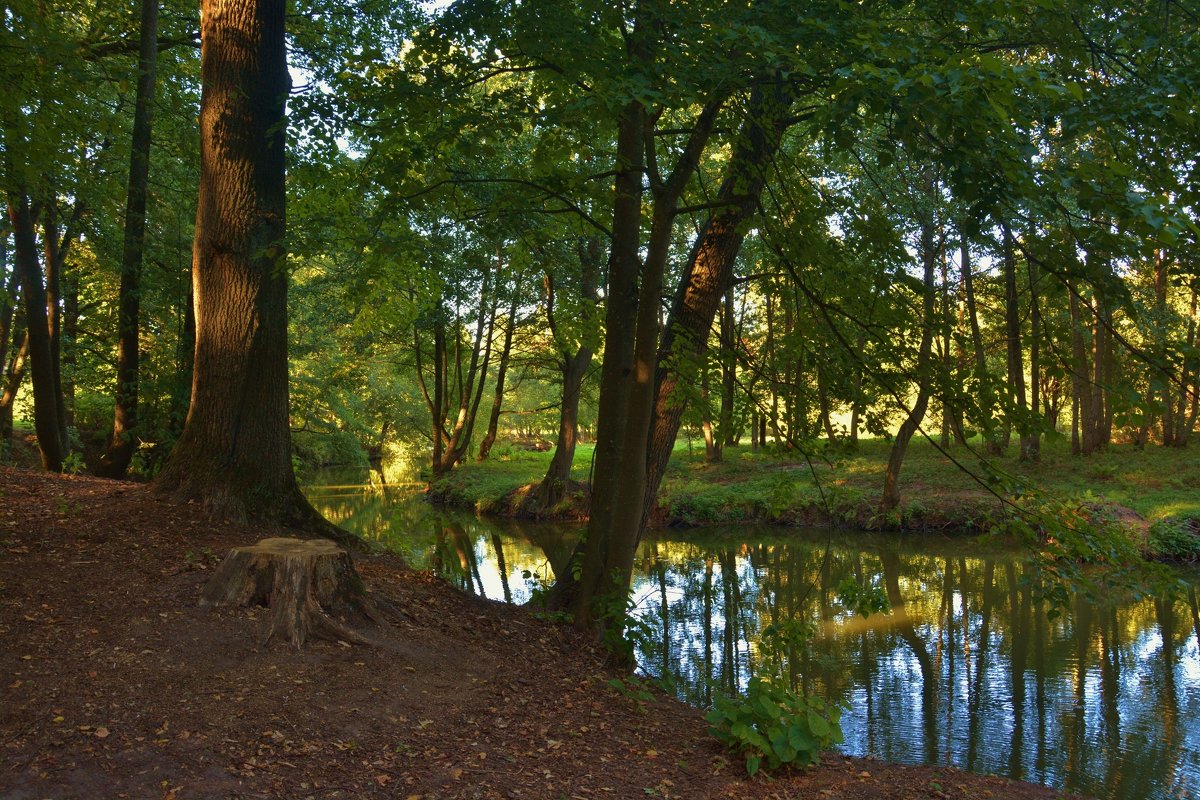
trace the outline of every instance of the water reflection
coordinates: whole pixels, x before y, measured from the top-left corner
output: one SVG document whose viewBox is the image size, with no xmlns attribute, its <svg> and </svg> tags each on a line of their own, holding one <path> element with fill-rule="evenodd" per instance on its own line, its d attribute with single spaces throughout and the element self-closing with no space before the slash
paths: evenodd
<svg viewBox="0 0 1200 800">
<path fill-rule="evenodd" d="M 979 541 L 835 534 L 744 530 L 694 531 L 649 536 L 638 553 L 634 586 L 637 612 L 654 634 L 640 645 L 639 661 L 647 674 L 676 676 L 681 697 L 700 706 L 711 704 L 714 693 L 736 691 L 764 664 L 784 672 L 813 691 L 846 701 L 844 751 L 908 763 L 953 764 L 972 771 L 1003 774 L 1104 798 L 1193 798 L 1200 788 L 1200 614 L 1195 588 L 1179 599 L 1113 598 L 1097 605 L 1078 595 L 1065 613 L 1051 620 L 1033 585 L 1033 573 L 1019 552 L 983 548 Z M 387 542 L 417 567 L 435 569 L 464 590 L 495 600 L 522 603 L 568 566 L 578 529 L 566 525 L 486 522 L 468 514 L 441 511 L 394 489 L 317 489 L 309 494 L 322 513 L 365 536 Z M 848 581 L 886 593 L 892 611 L 864 618 L 843 605 L 837 588 Z M 816 634 L 807 644 L 763 638 L 765 628 L 809 624 Z"/>
</svg>

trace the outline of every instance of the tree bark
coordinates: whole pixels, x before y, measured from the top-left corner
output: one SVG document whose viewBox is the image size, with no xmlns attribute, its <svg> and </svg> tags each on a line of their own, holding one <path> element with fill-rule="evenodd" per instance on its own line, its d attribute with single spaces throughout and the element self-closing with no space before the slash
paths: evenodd
<svg viewBox="0 0 1200 800">
<path fill-rule="evenodd" d="M 1005 284 L 1005 317 L 1008 384 L 1010 393 L 1009 404 L 1017 424 L 1020 447 L 1020 459 L 1024 461 L 1030 459 L 1026 412 L 1028 412 L 1020 321 L 1020 311 L 1017 284 L 1015 251 L 1012 233 L 1007 223 L 1002 223 L 1004 280 Z"/>
<path fill-rule="evenodd" d="M 303 497 L 296 482 L 291 459 L 288 390 L 285 154 L 286 138 L 284 108 L 289 88 L 284 27 L 286 4 L 283 0 L 203 0 L 201 11 L 201 168 L 193 259 L 196 335 L 191 401 L 185 426 L 155 485 L 178 498 L 199 500 L 214 514 L 242 520 L 253 514 L 279 524 L 311 529 L 353 546 L 361 546 L 360 540 L 324 521 Z"/>
<path fill-rule="evenodd" d="M 487 459 L 497 437 L 499 419 L 502 409 L 513 338 L 516 326 L 517 294 L 514 286 L 514 294 L 510 304 L 504 340 L 498 362 L 496 384 L 486 432 L 479 449 L 477 460 L 482 461 Z"/>
<path fill-rule="evenodd" d="M 59 441 L 64 457 L 71 449 L 67 426 L 67 413 L 62 379 L 63 275 L 66 254 L 71 240 L 70 232 L 60 243 L 55 197 L 52 193 L 43 207 L 44 231 L 43 239 L 46 282 L 47 323 L 50 346 Z"/>
<path fill-rule="evenodd" d="M 38 261 L 33 219 L 27 195 L 18 191 L 15 197 L 10 193 L 8 205 L 15 243 L 15 261 L 21 284 L 29 342 L 29 357 L 34 397 L 34 420 L 43 468 L 55 472 L 61 471 L 66 454 L 62 441 L 57 393 L 47 309 L 46 291 Z"/>
<path fill-rule="evenodd" d="M 721 399 L 718 425 L 722 447 L 733 446 L 735 442 L 734 418 L 735 412 L 735 397 L 737 381 L 737 339 L 735 331 L 734 308 L 734 289 L 731 285 L 725 293 L 720 315 L 720 342 L 721 346 L 720 359 L 722 382 Z"/>
<path fill-rule="evenodd" d="M 365 623 L 379 625 L 384 620 L 367 595 L 364 585 L 347 553 L 329 541 L 276 538 L 265 539 L 252 546 L 234 548 L 217 568 L 203 590 L 200 606 L 207 607 L 266 605 L 271 610 L 261 642 L 264 646 L 274 639 L 281 639 L 300 649 L 310 637 L 370 645 L 370 639 L 355 629 Z"/>
<path fill-rule="evenodd" d="M 1041 378 L 1040 347 L 1042 331 L 1042 321 L 1038 288 L 1039 277 L 1037 264 L 1031 259 L 1027 259 L 1031 328 L 1029 344 L 1030 380 L 1029 413 L 1028 429 L 1023 445 L 1023 453 L 1030 462 L 1040 462 L 1041 433 L 1039 428 L 1042 423 L 1041 406 L 1041 396 L 1043 389 Z"/>
<path fill-rule="evenodd" d="M 135 448 L 134 431 L 136 426 L 139 395 L 139 323 L 142 263 L 145 237 L 147 192 L 151 144 L 151 132 L 156 79 L 158 0 L 141 0 L 140 44 L 129 176 L 128 181 L 118 306 L 117 384 L 115 396 L 113 429 L 98 472 L 116 478 L 124 476 Z"/>
<path fill-rule="evenodd" d="M 684 353 L 694 358 L 704 355 L 709 331 L 719 302 L 731 285 L 735 260 L 763 192 L 768 165 L 780 146 L 791 104 L 787 89 L 778 85 L 755 89 L 749 101 L 748 116 L 736 140 L 725 178 L 717 194 L 718 209 L 710 214 L 689 255 L 687 266 L 682 276 L 659 345 L 654 378 L 654 414 L 647 452 L 645 488 L 641 503 L 641 518 L 637 524 L 638 536 L 653 507 L 682 417 L 684 405 L 674 394 L 682 375 L 676 364 Z"/>
<path fill-rule="evenodd" d="M 924 418 L 930 398 L 932 344 L 935 326 L 935 271 L 934 232 L 932 220 L 922 222 L 921 243 L 923 270 L 922 331 L 919 346 L 916 370 L 918 385 L 918 394 L 913 406 L 898 431 L 892 445 L 886 470 L 883 490 L 879 506 L 879 514 L 888 514 L 900 504 L 899 479 L 902 465 L 910 442 Z"/>
<path fill-rule="evenodd" d="M 1090 383 L 1090 369 L 1084 337 L 1084 327 L 1081 309 L 1081 303 L 1075 283 L 1068 281 L 1069 307 L 1071 322 L 1071 335 L 1072 357 L 1071 373 L 1073 420 L 1072 427 L 1072 453 L 1087 455 L 1093 452 L 1094 448 Z"/>
</svg>

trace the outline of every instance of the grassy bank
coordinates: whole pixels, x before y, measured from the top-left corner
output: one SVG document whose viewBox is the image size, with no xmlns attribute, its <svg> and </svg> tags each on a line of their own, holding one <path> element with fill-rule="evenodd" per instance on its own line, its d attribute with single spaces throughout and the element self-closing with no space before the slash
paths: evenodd
<svg viewBox="0 0 1200 800">
<path fill-rule="evenodd" d="M 658 525 L 710 525 L 749 521 L 773 524 L 832 524 L 912 530 L 952 529 L 979 530 L 1015 511 L 1009 502 L 1027 506 L 1031 497 L 1076 503 L 1115 514 L 1146 529 L 1200 519 L 1200 458 L 1194 450 L 1147 447 L 1143 452 L 1125 444 L 1086 458 L 1070 455 L 1068 442 L 1045 442 L 1039 464 L 1020 463 L 1015 445 L 1005 455 L 983 462 L 974 448 L 954 447 L 945 456 L 927 441 L 913 441 L 901 475 L 902 504 L 897 512 L 880 519 L 876 513 L 890 444 L 881 440 L 866 440 L 855 452 L 827 453 L 808 460 L 794 451 L 751 451 L 749 447 L 727 448 L 722 463 L 705 463 L 702 446 L 676 445 L 659 498 Z M 509 515 L 519 513 L 523 488 L 542 479 L 552 454 L 502 448 L 488 462 L 467 464 L 433 484 L 433 494 L 442 501 L 485 513 Z M 578 448 L 571 477 L 584 483 L 588 480 L 592 456 L 591 446 Z M 556 510 L 556 516 L 579 515 L 587 503 L 577 500 Z"/>
</svg>

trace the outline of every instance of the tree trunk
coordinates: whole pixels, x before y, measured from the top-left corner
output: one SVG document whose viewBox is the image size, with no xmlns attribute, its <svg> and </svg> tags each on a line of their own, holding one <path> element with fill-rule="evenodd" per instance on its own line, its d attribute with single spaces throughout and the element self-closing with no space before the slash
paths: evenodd
<svg viewBox="0 0 1200 800">
<path fill-rule="evenodd" d="M 1198 314 L 1198 298 L 1197 285 L 1193 283 L 1191 291 L 1186 342 L 1186 351 L 1189 355 L 1185 357 L 1180 380 L 1180 387 L 1178 395 L 1178 410 L 1175 416 L 1176 424 L 1176 432 L 1172 442 L 1175 447 L 1183 447 L 1187 445 L 1197 418 L 1197 411 L 1200 405 L 1200 361 L 1195 354 Z M 1189 394 L 1191 401 L 1189 411 Z"/>
<path fill-rule="evenodd" d="M 23 380 L 29 347 L 29 334 L 19 316 L 14 323 L 12 340 L 13 344 L 20 343 L 4 363 L 5 369 L 0 387 L 0 460 L 6 459 L 11 451 L 11 441 L 13 426 L 13 414 L 16 395 Z"/>
<path fill-rule="evenodd" d="M 553 457 L 538 490 L 540 507 L 548 509 L 560 503 L 570 482 L 570 475 L 578 437 L 578 411 L 583 380 L 591 363 L 592 353 L 588 347 L 582 346 L 573 357 L 563 353 L 561 368 L 562 390 L 558 429 Z"/>
<path fill-rule="evenodd" d="M 496 383 L 487 429 L 478 451 L 477 460 L 482 461 L 487 459 L 498 435 L 498 424 L 502 408 L 513 337 L 516 326 L 517 298 L 516 287 L 510 304 L 504 340 L 498 363 Z"/>
<path fill-rule="evenodd" d="M 50 345 L 59 442 L 64 456 L 71 452 L 70 441 L 67 429 L 67 416 L 62 377 L 63 279 L 66 253 L 71 240 L 70 234 L 60 242 L 55 198 L 52 193 L 43 207 L 44 231 L 44 254 L 46 282 L 47 322 Z"/>
<path fill-rule="evenodd" d="M 650 378 L 635 373 L 635 336 L 638 321 L 642 184 L 644 168 L 644 139 L 648 126 L 646 108 L 634 99 L 623 109 L 618 130 L 612 247 L 610 252 L 605 317 L 605 340 L 601 378 L 590 514 L 574 608 L 576 627 L 581 630 L 599 630 L 602 639 L 610 629 L 619 637 L 623 624 L 612 618 L 613 613 L 624 613 L 623 602 L 631 571 L 623 568 L 627 560 L 631 563 L 635 535 L 618 525 L 618 512 L 626 480 L 634 481 L 640 490 L 643 469 L 632 475 L 622 474 L 625 433 L 629 424 L 632 382 Z M 636 29 L 646 23 L 639 19 L 635 26 L 635 40 L 645 33 Z"/>
<path fill-rule="evenodd" d="M 960 235 L 961 271 L 962 285 L 966 303 L 966 311 L 969 324 L 974 362 L 975 379 L 978 386 L 979 396 L 978 400 L 980 432 L 987 450 L 994 453 L 995 447 L 992 393 L 992 385 L 988 372 L 974 288 L 973 266 L 966 231 L 966 223 L 960 220 L 958 226 Z"/>
<path fill-rule="evenodd" d="M 1018 433 L 1020 440 L 1020 458 L 1027 461 L 1029 457 L 1025 418 L 1027 407 L 1020 320 L 1020 311 L 1017 292 L 1016 263 L 1012 233 L 1007 224 L 1002 222 L 1003 250 L 1003 264 L 1005 288 L 1005 314 L 1007 373 L 1009 392 L 1009 406 L 1012 410 L 1011 416 L 1017 421 Z M 1011 420 L 1006 426 L 1005 442 L 1006 446 L 1013 426 Z"/>
<path fill-rule="evenodd" d="M 1041 393 L 1043 388 L 1041 381 L 1040 347 L 1042 322 L 1038 289 L 1038 271 L 1036 263 L 1031 259 L 1027 259 L 1031 323 L 1030 348 L 1030 386 L 1028 430 L 1023 445 L 1023 452 L 1028 461 L 1040 462 Z"/>
<path fill-rule="evenodd" d="M 562 387 L 558 430 L 553 457 L 538 490 L 538 502 L 542 508 L 549 509 L 561 502 L 568 485 L 578 436 L 578 409 L 583 381 L 590 366 L 593 354 L 591 347 L 582 343 L 572 355 L 569 347 L 560 343 L 560 364 Z M 594 318 L 596 305 L 600 302 L 597 293 L 600 267 L 600 241 L 596 238 L 590 238 L 580 243 L 578 250 L 580 269 L 579 297 L 585 324 L 590 325 Z M 555 309 L 555 296 L 553 276 L 547 273 L 547 319 L 555 340 L 559 342 L 559 332 Z"/>
<path fill-rule="evenodd" d="M 733 446 L 735 441 L 734 418 L 735 413 L 736 371 L 737 360 L 734 312 L 734 289 L 732 285 L 725 294 L 720 317 L 720 334 L 721 344 L 720 359 L 722 382 L 721 400 L 718 425 L 722 446 Z"/>
<path fill-rule="evenodd" d="M 791 105 L 787 90 L 781 86 L 756 88 L 749 101 L 748 117 L 735 142 L 725 178 L 716 196 L 720 208 L 710 214 L 690 253 L 659 345 L 654 378 L 654 415 L 647 453 L 645 492 L 641 501 L 642 519 L 637 523 L 638 535 L 652 509 L 676 437 L 684 409 L 674 394 L 682 375 L 675 366 L 680 355 L 702 356 L 707 347 L 708 334 L 720 300 L 731 285 L 736 257 L 747 232 L 749 221 L 757 211 L 769 164 L 780 145 Z"/>
<path fill-rule="evenodd" d="M 1075 283 L 1068 281 L 1069 307 L 1071 322 L 1072 361 L 1071 370 L 1073 420 L 1072 445 L 1072 453 L 1090 455 L 1094 449 L 1090 379 L 1090 368 L 1084 336 L 1085 329 L 1082 317 L 1081 303 Z"/>
<path fill-rule="evenodd" d="M 55 472 L 61 471 L 66 454 L 62 441 L 61 426 L 58 414 L 62 403 L 58 400 L 48 319 L 46 292 L 38 262 L 33 220 L 28 197 L 19 192 L 16 197 L 9 195 L 9 214 L 15 238 L 15 263 L 21 282 L 29 344 L 30 370 L 33 384 L 35 425 L 43 468 Z"/>
<path fill-rule="evenodd" d="M 199 500 L 214 514 L 243 520 L 253 514 L 277 523 L 307 528 L 359 547 L 360 540 L 324 521 L 301 495 L 291 461 L 288 388 L 285 154 L 286 138 L 284 108 L 289 89 L 284 26 L 286 3 L 281 0 L 202 0 L 201 108 L 200 112 L 201 166 L 193 259 L 196 335 L 191 401 L 185 427 L 155 484 L 178 498 Z"/>
<path fill-rule="evenodd" d="M 193 283 L 189 267 L 186 295 L 176 313 L 182 318 L 179 327 L 179 340 L 176 347 L 174 384 L 172 388 L 170 406 L 170 432 L 176 438 L 182 433 L 191 401 L 191 389 L 193 381 L 196 332 L 196 325 Z"/>
<path fill-rule="evenodd" d="M 900 504 L 899 479 L 902 465 L 911 439 L 921 425 L 929 403 L 931 378 L 928 374 L 931 366 L 933 334 L 936 325 L 935 312 L 935 271 L 934 232 L 932 220 L 922 222 L 921 239 L 924 287 L 922 310 L 922 332 L 919 346 L 916 372 L 918 383 L 918 394 L 913 406 L 898 431 L 892 445 L 886 470 L 884 486 L 879 506 L 879 514 L 888 514 Z"/>
<path fill-rule="evenodd" d="M 139 396 L 139 335 L 140 289 L 145 232 L 147 191 L 151 144 L 151 129 L 156 80 L 158 0 L 141 0 L 141 17 L 139 58 L 126 207 L 118 307 L 117 384 L 115 396 L 113 430 L 98 472 L 113 478 L 122 477 L 128 468 L 135 447 L 134 434 Z"/>
</svg>

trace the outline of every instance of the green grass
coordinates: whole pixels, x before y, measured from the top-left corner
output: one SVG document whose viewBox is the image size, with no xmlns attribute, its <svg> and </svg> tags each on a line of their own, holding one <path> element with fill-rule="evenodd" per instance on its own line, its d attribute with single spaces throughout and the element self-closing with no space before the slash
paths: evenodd
<svg viewBox="0 0 1200 800">
<path fill-rule="evenodd" d="M 1123 444 L 1091 457 L 1071 456 L 1066 440 L 1044 442 L 1040 464 L 1020 463 L 1015 440 L 1005 455 L 982 462 L 977 448 L 951 447 L 948 458 L 923 439 L 913 441 L 901 474 L 902 505 L 895 518 L 884 521 L 888 528 L 979 528 L 1004 509 L 992 491 L 1009 499 L 1036 491 L 1056 499 L 1129 508 L 1148 521 L 1200 518 L 1200 456 L 1195 450 L 1148 446 L 1143 452 Z M 677 444 L 659 496 L 662 523 L 695 525 L 755 521 L 789 524 L 820 522 L 864 524 L 872 519 L 880 495 L 890 442 L 864 439 L 855 452 L 817 454 L 809 461 L 796 451 L 752 450 L 747 446 L 726 449 L 724 461 L 712 465 L 704 462 L 702 445 L 689 448 L 687 441 Z M 487 463 L 463 465 L 434 488 L 451 503 L 487 512 L 502 511 L 501 502 L 515 488 L 541 480 L 552 455 L 509 448 L 499 448 Z M 592 446 L 580 445 L 576 454 L 572 477 L 586 482 L 591 464 Z"/>
</svg>

